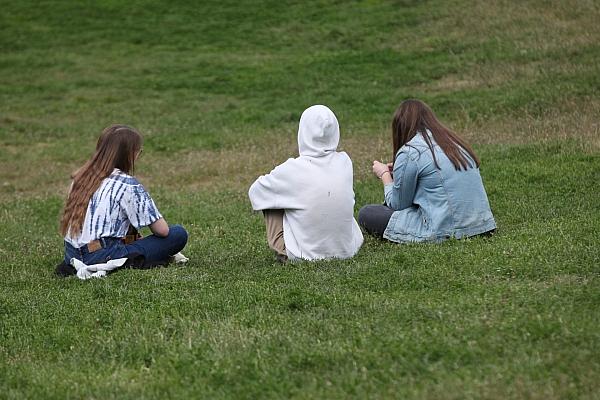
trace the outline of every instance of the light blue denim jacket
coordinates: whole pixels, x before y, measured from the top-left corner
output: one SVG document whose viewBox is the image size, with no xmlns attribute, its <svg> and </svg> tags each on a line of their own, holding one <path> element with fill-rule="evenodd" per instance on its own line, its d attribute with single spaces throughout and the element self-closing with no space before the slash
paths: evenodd
<svg viewBox="0 0 600 400">
<path fill-rule="evenodd" d="M 451 237 L 460 238 L 480 234 L 495 229 L 496 225 L 489 204 L 479 171 L 472 159 L 465 153 L 473 168 L 458 171 L 430 135 L 439 169 L 436 167 L 430 150 L 421 133 L 417 133 L 411 140 L 398 151 L 393 168 L 393 182 L 384 186 L 386 204 L 395 210 L 384 233 L 384 238 L 396 242 L 417 242 L 432 241 L 437 242 Z"/>
</svg>

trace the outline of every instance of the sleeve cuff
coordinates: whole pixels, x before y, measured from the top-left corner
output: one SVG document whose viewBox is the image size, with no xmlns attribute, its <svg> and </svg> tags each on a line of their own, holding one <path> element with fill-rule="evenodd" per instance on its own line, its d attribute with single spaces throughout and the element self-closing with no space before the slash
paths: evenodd
<svg viewBox="0 0 600 400">
<path fill-rule="evenodd" d="M 394 184 L 393 182 L 384 185 L 384 194 L 386 195 L 392 191 L 393 189 Z"/>
<path fill-rule="evenodd" d="M 163 217 L 159 211 L 157 210 L 156 214 L 150 215 L 149 215 L 147 219 L 143 221 L 137 221 L 139 226 L 134 226 L 136 225 L 132 222 L 131 222 L 134 227 L 139 230 L 145 227 L 149 226 L 158 220 Z"/>
<path fill-rule="evenodd" d="M 384 195 L 385 203 L 389 206 L 390 206 L 393 195 L 393 189 L 394 183 L 384 184 Z"/>
</svg>

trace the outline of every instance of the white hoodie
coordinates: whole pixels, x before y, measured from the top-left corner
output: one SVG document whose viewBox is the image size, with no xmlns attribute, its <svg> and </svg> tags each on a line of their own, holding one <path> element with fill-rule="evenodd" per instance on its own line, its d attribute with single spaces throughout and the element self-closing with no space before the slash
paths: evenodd
<svg viewBox="0 0 600 400">
<path fill-rule="evenodd" d="M 249 196 L 254 210 L 277 209 L 285 210 L 283 220 L 285 248 L 290 259 L 299 258 L 309 260 L 331 258 L 349 258 L 356 254 L 363 242 L 363 237 L 354 215 L 353 169 L 351 160 L 345 152 L 336 152 L 340 133 L 337 119 L 330 109 L 322 105 L 315 105 L 305 110 L 300 119 L 298 134 L 299 157 L 290 159 L 278 166 L 268 174 L 259 177 L 250 187 Z"/>
</svg>

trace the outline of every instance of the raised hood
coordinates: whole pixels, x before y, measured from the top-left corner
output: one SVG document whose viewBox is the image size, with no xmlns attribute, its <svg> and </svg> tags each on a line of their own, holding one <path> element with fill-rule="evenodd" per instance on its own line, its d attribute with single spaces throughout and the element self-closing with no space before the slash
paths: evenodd
<svg viewBox="0 0 600 400">
<path fill-rule="evenodd" d="M 340 136 L 338 120 L 334 114 L 328 107 L 321 105 L 313 105 L 305 110 L 300 118 L 298 134 L 298 141 L 299 153 L 302 156 L 317 157 L 322 157 L 336 151 Z"/>
</svg>

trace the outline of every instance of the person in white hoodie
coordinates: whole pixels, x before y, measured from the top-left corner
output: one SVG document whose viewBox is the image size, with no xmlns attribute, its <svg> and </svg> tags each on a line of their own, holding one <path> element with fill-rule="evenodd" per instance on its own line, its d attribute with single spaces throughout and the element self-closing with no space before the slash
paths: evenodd
<svg viewBox="0 0 600 400">
<path fill-rule="evenodd" d="M 345 152 L 336 152 L 340 134 L 337 118 L 330 109 L 322 105 L 314 105 L 305 110 L 300 119 L 298 134 L 299 157 L 287 160 L 267 174 L 259 177 L 249 188 L 249 197 L 254 210 L 263 212 L 267 228 L 268 245 L 275 251 L 279 261 L 299 259 L 310 260 L 338 258 L 342 259 L 352 257 L 357 253 L 363 242 L 363 236 L 354 216 L 353 170 L 351 160 Z"/>
</svg>

